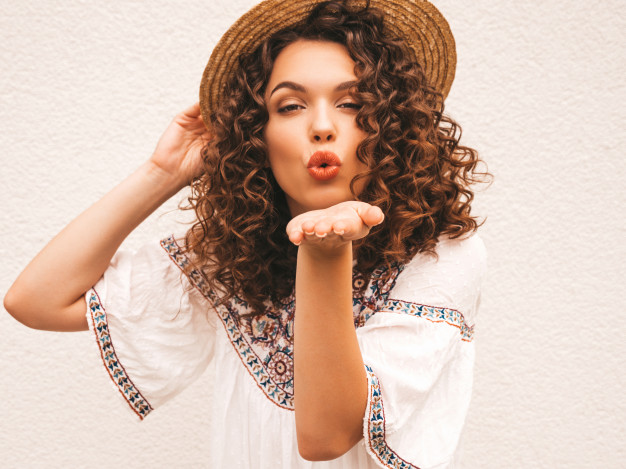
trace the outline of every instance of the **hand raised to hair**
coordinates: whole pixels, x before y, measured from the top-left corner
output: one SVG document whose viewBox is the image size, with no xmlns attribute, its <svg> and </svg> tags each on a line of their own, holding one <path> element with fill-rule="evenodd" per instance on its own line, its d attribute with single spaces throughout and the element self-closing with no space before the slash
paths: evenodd
<svg viewBox="0 0 626 469">
<path fill-rule="evenodd" d="M 201 149 L 210 140 L 211 136 L 202 119 L 199 103 L 196 103 L 174 117 L 172 121 L 162 135 L 150 160 L 156 166 L 162 170 L 178 184 L 181 188 L 190 183 L 193 178 L 201 175 L 202 167 Z"/>
<path fill-rule="evenodd" d="M 325 209 L 306 212 L 295 217 L 288 223 L 286 231 L 291 242 L 297 245 L 309 245 L 324 248 L 332 249 L 348 242 L 365 237 L 372 227 L 382 223 L 384 216 L 381 209 L 364 202 L 354 201 L 346 201 Z"/>
</svg>

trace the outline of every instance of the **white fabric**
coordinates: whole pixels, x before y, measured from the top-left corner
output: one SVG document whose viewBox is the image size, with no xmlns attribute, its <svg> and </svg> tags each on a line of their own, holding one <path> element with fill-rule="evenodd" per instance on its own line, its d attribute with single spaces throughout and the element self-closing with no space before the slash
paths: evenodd
<svg viewBox="0 0 626 469">
<path fill-rule="evenodd" d="M 109 329 L 113 331 L 111 340 L 117 356 L 128 375 L 151 405 L 157 407 L 179 393 L 205 370 L 212 355 L 216 323 L 214 315 L 205 314 L 209 309 L 208 303 L 197 290 L 190 288 L 189 284 L 180 274 L 180 269 L 171 262 L 157 241 L 135 252 L 118 251 L 94 289 L 106 309 Z M 88 311 L 88 321 L 93 329 L 91 315 Z M 88 305 L 90 292 L 87 296 Z"/>
<path fill-rule="evenodd" d="M 386 444 L 404 460 L 423 468 L 453 467 L 461 433 L 471 396 L 474 356 L 474 341 L 463 340 L 456 315 L 449 317 L 448 322 L 428 313 L 418 318 L 397 307 L 392 309 L 384 309 L 371 317 L 363 327 L 356 330 L 365 363 L 370 366 L 380 382 L 385 415 Z M 473 325 L 479 303 L 481 279 L 485 269 L 485 248 L 478 236 L 463 240 L 441 240 L 437 249 L 438 259 L 424 255 L 417 255 L 399 276 L 389 296 L 390 300 L 402 300 L 402 307 L 420 305 L 433 306 L 432 312 L 437 312 L 444 308 L 461 312 L 468 326 Z"/>
<path fill-rule="evenodd" d="M 357 335 L 368 374 L 370 397 L 364 421 L 364 439 L 342 457 L 328 462 L 307 462 L 297 452 L 294 414 L 289 398 L 289 384 L 274 386 L 276 380 L 287 380 L 286 375 L 276 376 L 276 360 L 288 354 L 288 342 L 274 336 L 274 350 L 265 356 L 262 332 L 290 334 L 289 323 L 284 320 L 252 322 L 247 334 L 242 322 L 233 322 L 227 308 L 213 309 L 201 282 L 181 276 L 181 257 L 174 254 L 175 242 L 152 243 L 135 253 L 119 251 L 102 278 L 87 295 L 89 309 L 87 316 L 99 344 L 101 357 L 109 374 L 133 411 L 142 418 L 184 389 L 210 365 L 215 375 L 212 416 L 215 431 L 207 449 L 213 459 L 211 467 L 248 468 L 359 468 L 392 467 L 446 468 L 453 467 L 471 394 L 474 347 L 472 328 L 479 303 L 480 282 L 485 268 L 485 250 L 479 236 L 460 240 L 442 239 L 437 248 L 438 259 L 428 255 L 418 254 L 399 274 L 390 291 L 374 289 L 375 310 L 361 309 L 365 323 L 357 327 Z M 253 336 L 262 340 L 249 348 Z M 245 305 L 237 304 L 234 308 L 245 311 Z"/>
</svg>

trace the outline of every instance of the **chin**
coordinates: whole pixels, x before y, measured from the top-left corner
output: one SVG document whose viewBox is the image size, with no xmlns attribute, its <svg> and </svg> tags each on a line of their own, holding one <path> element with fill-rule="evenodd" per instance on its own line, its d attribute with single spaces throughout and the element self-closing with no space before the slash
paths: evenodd
<svg viewBox="0 0 626 469">
<path fill-rule="evenodd" d="M 351 194 L 343 195 L 330 195 L 330 194 L 326 196 L 321 195 L 315 199 L 306 201 L 306 202 L 300 206 L 309 208 L 304 211 L 316 210 L 322 210 L 343 202 L 354 200 Z"/>
</svg>

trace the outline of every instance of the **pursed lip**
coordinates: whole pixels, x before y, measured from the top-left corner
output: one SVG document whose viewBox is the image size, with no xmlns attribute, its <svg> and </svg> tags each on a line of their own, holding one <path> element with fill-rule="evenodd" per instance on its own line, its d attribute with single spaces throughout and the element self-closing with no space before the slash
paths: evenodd
<svg viewBox="0 0 626 469">
<path fill-rule="evenodd" d="M 310 158 L 307 165 L 307 168 L 323 168 L 329 166 L 341 166 L 341 161 L 335 153 L 328 151 L 316 151 Z"/>
<path fill-rule="evenodd" d="M 341 162 L 337 155 L 329 151 L 317 151 L 311 156 L 307 165 L 307 169 L 311 177 L 319 181 L 327 181 L 336 177 L 340 170 Z"/>
</svg>

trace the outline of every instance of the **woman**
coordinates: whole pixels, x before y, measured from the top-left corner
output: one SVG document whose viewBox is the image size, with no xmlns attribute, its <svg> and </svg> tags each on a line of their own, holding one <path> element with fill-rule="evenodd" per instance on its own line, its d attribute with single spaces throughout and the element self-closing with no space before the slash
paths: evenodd
<svg viewBox="0 0 626 469">
<path fill-rule="evenodd" d="M 313 460 L 333 460 L 318 467 L 451 467 L 456 459 L 458 442 L 470 397 L 474 323 L 485 252 L 479 237 L 470 235 L 478 226 L 469 212 L 478 154 L 458 143 L 458 125 L 442 114 L 444 97 L 453 79 L 453 42 L 443 18 L 428 2 L 371 2 L 375 8 L 362 8 L 362 2 L 264 2 L 252 9 L 226 33 L 214 51 L 203 78 L 200 102 L 178 116 L 165 132 L 149 162 L 64 229 L 25 269 L 4 299 L 7 310 L 29 327 L 54 330 L 93 330 L 105 367 L 131 409 L 141 418 L 182 390 L 209 366 L 216 376 L 212 411 L 215 437 L 207 444 L 215 467 L 310 467 Z M 158 206 L 190 182 L 197 221 L 182 240 L 172 236 L 131 253 L 116 250 L 127 235 Z M 416 63 L 421 51 L 435 52 L 442 52 L 424 67 Z"/>
</svg>

